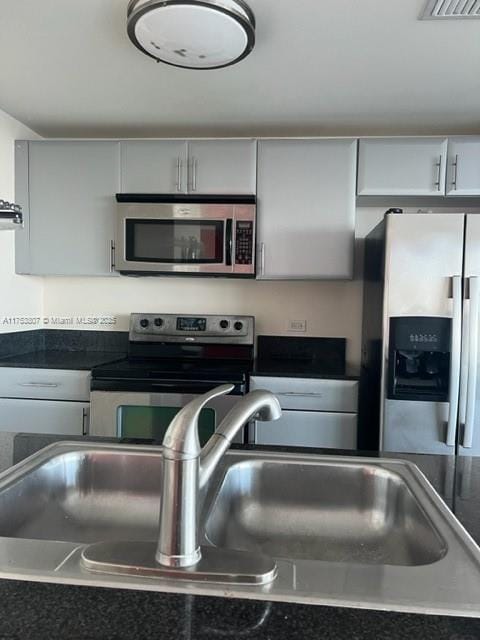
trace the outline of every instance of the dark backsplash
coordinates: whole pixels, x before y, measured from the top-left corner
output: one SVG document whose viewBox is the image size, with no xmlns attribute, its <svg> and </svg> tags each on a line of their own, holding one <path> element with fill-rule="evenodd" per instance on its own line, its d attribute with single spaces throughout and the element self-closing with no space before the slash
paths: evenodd
<svg viewBox="0 0 480 640">
<path fill-rule="evenodd" d="M 346 338 L 305 337 L 271 336 L 258 335 L 257 340 L 257 362 L 269 362 L 273 365 L 288 361 L 290 365 L 295 362 L 313 370 L 320 369 L 324 372 L 334 375 L 345 375 L 346 363 Z"/>
</svg>

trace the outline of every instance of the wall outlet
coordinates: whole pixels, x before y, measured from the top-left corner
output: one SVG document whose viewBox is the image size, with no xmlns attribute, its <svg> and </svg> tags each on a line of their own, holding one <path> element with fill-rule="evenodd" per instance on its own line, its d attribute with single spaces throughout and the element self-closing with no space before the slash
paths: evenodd
<svg viewBox="0 0 480 640">
<path fill-rule="evenodd" d="M 287 331 L 301 332 L 305 332 L 306 330 L 306 320 L 289 320 L 288 322 Z"/>
</svg>

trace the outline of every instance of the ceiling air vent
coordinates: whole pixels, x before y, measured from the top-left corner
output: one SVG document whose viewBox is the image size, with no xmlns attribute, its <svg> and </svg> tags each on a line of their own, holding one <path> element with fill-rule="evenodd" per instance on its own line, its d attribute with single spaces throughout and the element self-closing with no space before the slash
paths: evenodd
<svg viewBox="0 0 480 640">
<path fill-rule="evenodd" d="M 428 0 L 425 8 L 419 19 L 459 19 L 480 18 L 480 0 Z"/>
</svg>

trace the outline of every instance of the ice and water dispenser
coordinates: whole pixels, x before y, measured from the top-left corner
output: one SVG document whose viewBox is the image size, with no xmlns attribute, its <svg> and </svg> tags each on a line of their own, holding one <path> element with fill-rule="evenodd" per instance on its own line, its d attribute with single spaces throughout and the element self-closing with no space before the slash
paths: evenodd
<svg viewBox="0 0 480 640">
<path fill-rule="evenodd" d="M 451 339 L 451 319 L 438 317 L 390 317 L 389 360 L 387 395 L 388 399 L 439 402 L 448 401 Z"/>
</svg>

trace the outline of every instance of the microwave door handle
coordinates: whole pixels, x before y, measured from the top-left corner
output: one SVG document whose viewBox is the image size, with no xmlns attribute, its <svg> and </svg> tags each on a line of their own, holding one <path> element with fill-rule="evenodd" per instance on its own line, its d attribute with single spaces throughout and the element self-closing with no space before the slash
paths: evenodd
<svg viewBox="0 0 480 640">
<path fill-rule="evenodd" d="M 233 237 L 233 220 L 230 218 L 226 220 L 225 245 L 225 262 L 226 266 L 232 266 L 232 259 Z"/>
</svg>

